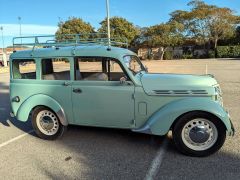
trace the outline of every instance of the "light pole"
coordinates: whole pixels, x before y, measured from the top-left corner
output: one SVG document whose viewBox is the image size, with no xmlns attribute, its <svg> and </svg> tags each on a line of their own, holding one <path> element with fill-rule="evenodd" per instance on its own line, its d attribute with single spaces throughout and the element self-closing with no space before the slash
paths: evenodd
<svg viewBox="0 0 240 180">
<path fill-rule="evenodd" d="M 110 49 L 111 44 L 111 40 L 110 27 L 110 15 L 109 4 L 109 0 L 106 0 L 106 4 L 107 16 L 107 26 L 108 40 L 108 48 Z"/>
<path fill-rule="evenodd" d="M 6 57 L 7 53 L 7 51 L 5 54 L 4 49 L 4 43 L 3 30 L 3 26 L 0 27 L 2 38 L 2 53 L 3 65 L 6 67 L 8 65 L 7 60 L 7 55 Z"/>
<path fill-rule="evenodd" d="M 21 18 L 22 17 L 18 16 L 19 26 L 19 32 L 20 38 L 22 36 L 22 32 L 21 23 Z M 21 46 L 22 44 L 22 37 L 21 39 Z"/>
<path fill-rule="evenodd" d="M 3 26 L 0 27 L 2 38 L 2 53 L 4 53 L 4 44 L 3 31 Z"/>
</svg>

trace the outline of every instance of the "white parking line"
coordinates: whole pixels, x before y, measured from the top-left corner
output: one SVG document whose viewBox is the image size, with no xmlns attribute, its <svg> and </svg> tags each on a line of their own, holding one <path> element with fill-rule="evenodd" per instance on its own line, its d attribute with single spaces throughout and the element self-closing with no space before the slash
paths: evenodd
<svg viewBox="0 0 240 180">
<path fill-rule="evenodd" d="M 28 134 L 32 134 L 30 133 L 34 132 L 34 130 L 31 130 L 23 134 L 9 140 L 5 142 L 0 144 L 0 148 L 1 148 L 9 144 L 22 138 L 28 135 Z"/>
<path fill-rule="evenodd" d="M 168 144 L 168 138 L 165 138 L 163 141 L 163 142 L 154 159 L 152 162 L 152 163 L 146 175 L 145 180 L 151 180 L 155 179 L 156 174 L 157 176 L 157 172 L 158 172 L 163 160 L 164 155 L 166 151 Z"/>
</svg>

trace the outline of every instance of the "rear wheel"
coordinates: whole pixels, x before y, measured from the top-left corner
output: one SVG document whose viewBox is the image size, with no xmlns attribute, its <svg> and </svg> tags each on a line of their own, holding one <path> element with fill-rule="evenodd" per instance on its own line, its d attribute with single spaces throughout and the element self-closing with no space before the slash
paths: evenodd
<svg viewBox="0 0 240 180">
<path fill-rule="evenodd" d="M 45 107 L 38 107 L 34 109 L 32 115 L 32 124 L 35 131 L 38 136 L 43 139 L 52 140 L 56 139 L 64 133 L 66 127 L 61 124 L 58 117 L 57 116 L 53 111 Z"/>
<path fill-rule="evenodd" d="M 174 126 L 173 131 L 173 139 L 176 146 L 178 150 L 184 154 L 192 156 L 196 156 L 200 157 L 203 156 L 207 156 L 214 153 L 220 149 L 225 142 L 226 134 L 226 129 L 222 122 L 219 119 L 212 115 L 204 112 L 192 112 L 183 116 L 178 120 Z"/>
</svg>

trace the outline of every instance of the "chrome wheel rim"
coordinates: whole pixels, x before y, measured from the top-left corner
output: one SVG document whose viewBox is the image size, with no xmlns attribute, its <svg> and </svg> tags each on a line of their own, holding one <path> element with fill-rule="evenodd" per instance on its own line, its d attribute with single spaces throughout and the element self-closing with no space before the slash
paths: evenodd
<svg viewBox="0 0 240 180">
<path fill-rule="evenodd" d="M 50 135 L 49 136 L 53 135 L 57 133 L 59 128 L 59 124 L 57 116 L 52 112 L 48 110 L 42 110 L 44 111 L 40 111 L 37 116 L 36 119 L 37 126 L 42 133 L 46 135 Z"/>
<path fill-rule="evenodd" d="M 206 119 L 200 118 L 196 118 L 198 119 L 194 119 L 185 124 L 182 130 L 181 136 L 182 136 L 183 143 L 189 148 L 196 151 L 202 151 L 206 150 L 210 148 L 216 143 L 218 136 L 218 131 L 215 125 L 210 121 Z"/>
</svg>

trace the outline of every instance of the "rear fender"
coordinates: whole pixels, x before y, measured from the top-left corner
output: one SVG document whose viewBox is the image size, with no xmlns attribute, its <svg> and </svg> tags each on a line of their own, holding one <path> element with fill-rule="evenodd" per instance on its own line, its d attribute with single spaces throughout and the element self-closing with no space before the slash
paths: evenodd
<svg viewBox="0 0 240 180">
<path fill-rule="evenodd" d="M 21 105 L 17 112 L 16 118 L 21 121 L 26 122 L 28 119 L 30 113 L 35 107 L 40 106 L 45 106 L 49 108 L 54 111 L 57 115 L 62 125 L 67 126 L 68 124 L 68 122 L 65 114 L 64 111 L 59 103 L 55 100 L 49 96 L 42 94 L 38 94 L 30 97 Z"/>
</svg>

